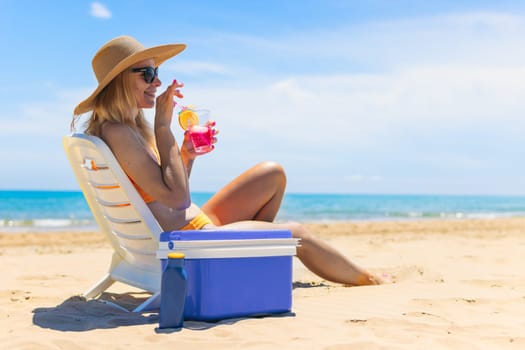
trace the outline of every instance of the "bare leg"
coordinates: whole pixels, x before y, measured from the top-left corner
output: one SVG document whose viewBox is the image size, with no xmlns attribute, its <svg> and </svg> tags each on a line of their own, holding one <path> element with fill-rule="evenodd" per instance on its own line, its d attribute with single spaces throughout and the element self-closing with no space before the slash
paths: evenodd
<svg viewBox="0 0 525 350">
<path fill-rule="evenodd" d="M 277 224 L 264 222 L 248 221 L 243 221 L 222 226 L 221 228 L 228 229 L 287 229 L 291 231 L 293 237 L 301 239 L 300 245 L 297 250 L 297 256 L 308 269 L 322 278 L 334 282 L 351 286 L 368 285 L 381 284 L 381 280 L 357 266 L 332 247 L 308 232 L 305 227 L 297 223 L 289 223 Z"/>
<path fill-rule="evenodd" d="M 283 168 L 275 162 L 265 162 L 257 165 L 242 174 L 214 195 L 202 208 L 216 226 L 226 229 L 287 229 L 291 231 L 293 237 L 301 239 L 301 244 L 297 251 L 297 256 L 309 270 L 327 280 L 348 285 L 361 285 L 380 284 L 379 280 L 354 264 L 332 247 L 310 234 L 303 225 L 295 223 L 276 224 L 272 223 L 279 209 L 286 185 L 286 179 Z"/>
<path fill-rule="evenodd" d="M 274 162 L 263 162 L 253 167 L 235 179 L 214 195 L 207 203 L 202 206 L 202 209 L 216 225 L 222 225 L 234 222 L 246 220 L 252 220 L 272 222 L 278 211 L 284 194 L 286 183 L 286 177 L 284 171 L 280 165 Z"/>
<path fill-rule="evenodd" d="M 331 246 L 313 235 L 302 225 L 295 223 L 289 224 L 293 237 L 302 239 L 297 251 L 297 256 L 306 267 L 314 273 L 327 280 L 351 286 L 368 285 L 381 284 L 380 280 L 366 271 L 360 268 Z"/>
</svg>

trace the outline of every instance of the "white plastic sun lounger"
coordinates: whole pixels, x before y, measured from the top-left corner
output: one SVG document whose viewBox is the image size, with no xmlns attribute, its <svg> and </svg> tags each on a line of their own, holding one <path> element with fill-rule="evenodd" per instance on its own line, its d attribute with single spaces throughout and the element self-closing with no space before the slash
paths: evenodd
<svg viewBox="0 0 525 350">
<path fill-rule="evenodd" d="M 74 134 L 63 138 L 64 148 L 78 182 L 94 217 L 101 230 L 109 239 L 114 250 L 108 273 L 97 283 L 82 295 L 87 298 L 97 297 L 116 281 L 128 284 L 154 294 L 134 310 L 138 312 L 157 306 L 160 287 L 161 267 L 156 255 L 160 234 L 162 230 L 159 224 L 122 169 L 110 149 L 100 138 L 84 134 Z"/>
</svg>

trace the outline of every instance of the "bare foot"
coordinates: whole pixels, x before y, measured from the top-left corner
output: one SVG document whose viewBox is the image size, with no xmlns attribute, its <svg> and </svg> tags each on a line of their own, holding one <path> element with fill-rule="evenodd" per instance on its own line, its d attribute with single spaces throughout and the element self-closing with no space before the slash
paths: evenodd
<svg viewBox="0 0 525 350">
<path fill-rule="evenodd" d="M 346 287 L 356 286 L 377 285 L 378 285 L 385 283 L 378 277 L 368 273 L 361 273 L 356 280 L 356 282 L 352 284 L 345 284 Z"/>
</svg>

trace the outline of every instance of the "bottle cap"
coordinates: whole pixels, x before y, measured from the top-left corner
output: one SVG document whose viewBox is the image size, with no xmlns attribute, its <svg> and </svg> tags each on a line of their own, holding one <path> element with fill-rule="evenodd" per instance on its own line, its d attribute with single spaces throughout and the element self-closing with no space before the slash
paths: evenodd
<svg viewBox="0 0 525 350">
<path fill-rule="evenodd" d="M 180 252 L 171 252 L 167 254 L 167 257 L 170 259 L 183 259 L 185 256 L 185 254 Z"/>
</svg>

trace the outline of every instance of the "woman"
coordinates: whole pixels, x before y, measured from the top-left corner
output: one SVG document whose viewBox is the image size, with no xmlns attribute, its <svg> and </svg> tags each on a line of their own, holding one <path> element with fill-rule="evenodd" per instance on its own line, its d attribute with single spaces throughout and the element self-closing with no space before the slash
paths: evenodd
<svg viewBox="0 0 525 350">
<path fill-rule="evenodd" d="M 86 133 L 98 136 L 106 142 L 164 230 L 207 229 L 217 227 L 224 229 L 289 229 L 294 237 L 302 239 L 296 254 L 304 265 L 324 279 L 348 285 L 362 285 L 379 284 L 378 279 L 355 265 L 329 245 L 311 235 L 304 226 L 296 223 L 277 224 L 272 222 L 278 212 L 285 189 L 286 181 L 284 172 L 280 165 L 272 162 L 261 163 L 248 170 L 218 192 L 201 209 L 190 201 L 189 178 L 194 160 L 198 157 L 186 132 L 180 148 L 171 130 L 174 105 L 174 97 L 183 98 L 179 89 L 184 85 L 175 81 L 156 97 L 161 82 L 157 75 L 157 68 L 166 60 L 184 50 L 185 44 L 175 44 L 146 48 L 130 36 L 120 36 L 106 43 L 96 54 L 92 61 L 93 69 L 99 84 L 96 90 L 74 109 L 73 129 L 79 115 L 92 111 L 91 115 L 86 124 Z M 153 129 L 145 120 L 142 108 L 156 108 Z"/>
</svg>

